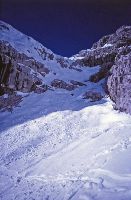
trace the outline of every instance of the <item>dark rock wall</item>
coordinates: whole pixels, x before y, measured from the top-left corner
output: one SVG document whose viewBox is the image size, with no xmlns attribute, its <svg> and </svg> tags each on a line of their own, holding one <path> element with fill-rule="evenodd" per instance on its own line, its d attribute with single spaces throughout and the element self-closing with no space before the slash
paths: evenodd
<svg viewBox="0 0 131 200">
<path fill-rule="evenodd" d="M 131 114 L 131 53 L 130 53 L 126 55 L 122 55 L 117 61 L 116 59 L 115 66 L 114 64 L 111 71 L 111 75 L 108 78 L 108 82 L 107 82 L 109 94 L 111 98 L 115 103 L 115 108 L 121 111 L 123 111 Z"/>
<path fill-rule="evenodd" d="M 13 48 L 9 45 L 8 45 L 4 42 L 0 42 L 0 92 L 2 95 L 4 91 L 7 91 L 7 89 L 11 89 L 15 91 L 16 90 L 24 92 L 28 92 L 32 91 L 32 87 L 34 90 L 38 87 L 36 86 L 42 84 L 42 82 L 40 78 L 39 78 L 41 74 L 41 77 L 43 77 L 47 74 L 49 73 L 48 67 L 47 69 L 44 65 L 44 64 L 38 62 L 32 58 L 30 58 L 23 54 L 18 52 Z"/>
</svg>

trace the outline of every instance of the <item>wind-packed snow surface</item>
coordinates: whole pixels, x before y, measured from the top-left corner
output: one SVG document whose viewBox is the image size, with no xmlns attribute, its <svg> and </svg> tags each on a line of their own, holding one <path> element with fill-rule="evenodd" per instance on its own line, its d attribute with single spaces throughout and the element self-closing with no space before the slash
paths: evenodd
<svg viewBox="0 0 131 200">
<path fill-rule="evenodd" d="M 51 72 L 43 78 L 44 83 L 49 84 L 55 79 L 60 79 L 68 83 L 72 80 L 81 82 L 86 84 L 71 91 L 63 89 L 52 88 L 41 94 L 16 92 L 24 97 L 19 107 L 13 109 L 13 113 L 5 112 L 0 112 L 0 200 L 131 200 L 131 116 L 117 111 L 113 109 L 113 103 L 106 97 L 99 101 L 93 102 L 82 97 L 88 91 L 96 91 L 105 94 L 102 88 L 103 80 L 96 83 L 89 82 L 89 76 L 99 71 L 99 66 L 91 68 L 78 66 L 74 69 L 66 68 L 62 68 L 55 60 L 51 61 L 47 58 L 45 59 L 39 54 L 39 50 L 45 51 L 50 54 L 53 53 L 31 38 L 17 31 L 9 25 L 2 23 L 3 30 L 1 35 L 1 39 L 7 42 L 20 52 L 32 57 L 37 60 L 45 64 Z M 77 59 L 81 59 L 81 57 L 74 56 L 68 59 L 68 65 Z M 60 57 L 54 54 L 55 58 Z M 6 94 L 4 97 L 7 98 Z"/>
<path fill-rule="evenodd" d="M 95 103 L 82 99 L 80 94 L 80 90 L 76 89 L 72 97 L 71 92 L 60 89 L 55 91 L 48 91 L 43 94 L 32 94 L 25 98 L 20 107 L 14 109 L 13 113 L 4 112 L 0 114 L 0 147 L 1 145 L 0 158 L 1 167 L 0 174 L 0 200 L 7 200 L 22 199 L 47 200 L 45 199 L 56 200 L 105 200 L 109 199 L 116 200 L 131 200 L 131 118 L 129 115 L 113 110 L 112 103 L 109 99 L 104 99 Z M 86 86 L 83 86 L 82 91 L 86 90 Z"/>
</svg>

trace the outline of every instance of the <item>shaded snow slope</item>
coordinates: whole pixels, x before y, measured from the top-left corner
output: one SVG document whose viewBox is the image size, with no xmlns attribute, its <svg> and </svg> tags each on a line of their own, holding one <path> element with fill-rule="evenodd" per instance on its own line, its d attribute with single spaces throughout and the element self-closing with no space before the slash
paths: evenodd
<svg viewBox="0 0 131 200">
<path fill-rule="evenodd" d="M 113 199 L 118 200 L 122 199 L 127 200 L 131 199 L 131 166 L 130 162 L 131 148 L 131 118 L 128 114 L 123 114 L 113 110 L 112 102 L 106 99 L 94 103 L 81 99 L 81 89 L 75 89 L 73 97 L 70 92 L 59 89 L 55 91 L 48 91 L 44 94 L 32 94 L 25 98 L 20 107 L 15 109 L 12 114 L 5 112 L 0 114 L 0 127 L 1 131 L 0 138 L 0 147 L 1 145 L 0 160 L 1 165 L 0 176 L 0 196 L 2 200 L 21 199 L 28 199 L 43 200 L 48 199 L 63 200 L 71 199 L 80 200 L 89 199 L 102 200 Z M 82 87 L 83 92 L 87 91 L 87 86 Z"/>
</svg>

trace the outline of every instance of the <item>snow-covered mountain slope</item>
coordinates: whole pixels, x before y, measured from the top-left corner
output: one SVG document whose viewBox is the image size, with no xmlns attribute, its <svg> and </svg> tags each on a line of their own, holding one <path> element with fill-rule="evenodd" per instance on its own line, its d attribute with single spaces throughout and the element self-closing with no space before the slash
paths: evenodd
<svg viewBox="0 0 131 200">
<path fill-rule="evenodd" d="M 22 33 L 14 28 L 10 25 L 2 21 L 0 21 L 0 40 L 7 42 L 15 49 L 21 53 L 23 53 L 27 55 L 28 57 L 32 57 L 38 61 L 41 62 L 43 62 L 43 60 L 50 59 L 50 55 L 55 56 L 55 54 L 50 50 L 45 47 L 40 43 L 32 38 Z"/>
<path fill-rule="evenodd" d="M 5 94 L 10 89 L 26 92 L 36 91 L 43 92 L 43 86 L 45 89 L 45 85 L 47 82 L 49 87 L 53 86 L 52 85 L 52 81 L 57 80 L 65 81 L 68 84 L 74 85 L 69 81 L 78 81 L 78 77 L 80 77 L 80 73 L 78 73 L 83 71 L 82 77 L 84 73 L 86 78 L 86 71 L 85 68 L 81 69 L 81 65 L 72 65 L 73 61 L 71 59 L 57 55 L 32 38 L 20 32 L 7 23 L 0 21 L 0 47 L 1 51 L 0 52 L 2 69 L 0 71 L 0 78 L 2 81 L 2 86 Z M 76 73 L 76 80 L 72 78 L 75 78 Z M 88 72 L 87 77 L 89 77 Z"/>
<path fill-rule="evenodd" d="M 0 98 L 0 160 L 0 200 L 104 200 L 131 200 L 131 165 L 130 161 L 131 149 L 131 115 L 119 112 L 113 109 L 114 104 L 105 92 L 105 82 L 109 75 L 109 71 L 114 63 L 116 56 L 129 53 L 131 47 L 114 48 L 114 44 L 109 41 L 103 44 L 103 40 L 98 43 L 93 49 L 84 51 L 70 58 L 65 58 L 55 54 L 46 48 L 40 43 L 18 31 L 11 26 L 1 21 L 0 24 L 0 50 L 1 56 L 0 63 L 2 67 L 0 71 L 1 85 L 4 89 L 4 93 Z M 124 61 L 125 67 L 125 72 L 129 72 L 130 66 L 129 59 L 127 59 L 127 65 Z M 114 84 L 114 77 L 112 73 L 110 86 Z M 116 33 L 115 37 L 120 39 Z M 122 35 L 121 31 L 117 32 Z M 120 69 L 120 73 L 124 72 Z"/>
</svg>

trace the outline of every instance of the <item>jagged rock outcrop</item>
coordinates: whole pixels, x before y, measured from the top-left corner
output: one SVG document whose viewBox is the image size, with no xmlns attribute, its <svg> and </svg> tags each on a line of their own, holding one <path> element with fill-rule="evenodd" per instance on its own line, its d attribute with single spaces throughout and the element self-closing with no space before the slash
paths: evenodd
<svg viewBox="0 0 131 200">
<path fill-rule="evenodd" d="M 103 97 L 103 96 L 100 92 L 94 91 L 90 91 L 86 92 L 83 96 L 83 99 L 88 99 L 92 102 L 98 101 L 102 99 Z"/>
<path fill-rule="evenodd" d="M 120 59 L 119 57 L 118 57 L 115 63 L 115 65 L 113 65 L 111 72 L 111 74 L 108 79 L 108 82 L 107 82 L 109 94 L 111 98 L 115 103 L 115 108 L 120 110 L 131 114 L 131 53 L 130 53 L 126 55 L 121 55 Z"/>
<path fill-rule="evenodd" d="M 71 91 L 75 89 L 76 87 L 77 89 L 77 86 L 72 84 L 66 83 L 65 81 L 56 79 L 52 81 L 51 85 L 52 87 L 65 89 Z"/>
<path fill-rule="evenodd" d="M 43 85 L 42 81 L 42 77 L 49 73 L 49 69 L 44 66 L 44 64 L 38 62 L 34 59 L 29 57 L 22 53 L 20 53 L 12 47 L 12 46 L 5 42 L 1 41 L 0 44 L 0 66 L 1 64 L 0 71 L 0 80 L 1 88 L 7 89 L 7 88 L 24 92 L 29 92 L 34 90 L 38 87 L 37 86 Z"/>
<path fill-rule="evenodd" d="M 108 76 L 110 72 L 111 66 L 112 68 L 112 63 L 110 62 L 108 63 L 104 63 L 106 64 L 101 65 L 101 67 L 99 71 L 98 73 L 97 71 L 97 73 L 90 76 L 89 81 L 96 83 L 105 78 L 108 77 Z"/>
<path fill-rule="evenodd" d="M 123 47 L 122 47 L 118 49 L 117 48 L 117 53 L 115 57 L 114 61 L 110 62 L 104 61 L 106 62 L 102 62 L 104 63 L 99 66 L 101 66 L 99 72 L 96 73 L 90 76 L 89 81 L 96 83 L 103 79 L 105 79 L 105 83 L 104 87 L 107 94 L 108 93 L 107 86 L 107 81 L 108 77 L 110 74 L 110 70 L 115 63 L 116 61 L 116 59 L 120 58 L 121 55 L 127 55 L 130 51 L 131 53 L 131 48 L 127 46 Z"/>
<path fill-rule="evenodd" d="M 102 37 L 98 42 L 94 43 L 91 49 L 83 50 L 79 52 L 80 53 L 75 56 L 75 62 L 72 64 L 76 65 L 78 63 L 85 66 L 89 66 L 102 65 L 109 62 L 113 65 L 115 61 L 116 55 L 117 55 L 123 51 L 129 51 L 129 47 L 131 44 L 131 26 L 122 26 L 113 34 Z M 79 59 L 80 56 L 83 59 Z M 77 58 L 78 56 L 78 60 Z"/>
<path fill-rule="evenodd" d="M 131 43 L 131 27 L 129 26 L 123 26 L 119 28 L 119 30 L 118 28 L 114 34 L 108 35 L 103 37 L 97 42 L 93 44 L 92 49 L 95 49 L 107 46 L 112 46 L 112 45 L 116 47 L 114 48 L 119 48 L 125 46 L 129 46 Z"/>
<path fill-rule="evenodd" d="M 65 89 L 71 91 L 77 88 L 78 87 L 82 86 L 86 86 L 87 85 L 83 83 L 78 81 L 72 80 L 71 79 L 70 83 L 66 83 L 65 81 L 57 79 L 55 79 L 51 82 L 51 86 L 57 88 Z"/>
<path fill-rule="evenodd" d="M 70 83 L 76 86 L 85 86 L 87 85 L 83 83 L 78 81 L 72 80 L 71 79 Z"/>
<path fill-rule="evenodd" d="M 117 52 L 118 52 L 116 48 L 112 46 L 108 46 L 110 47 L 100 48 L 98 48 L 88 52 L 88 54 L 81 60 L 82 64 L 82 65 L 86 66 L 90 66 L 92 67 L 97 65 L 101 65 L 109 62 L 113 63 L 117 54 Z"/>
<path fill-rule="evenodd" d="M 7 111 L 12 112 L 13 108 L 14 107 L 18 107 L 20 102 L 21 102 L 23 97 L 20 95 L 15 94 L 11 94 L 11 95 L 6 96 L 8 97 L 0 96 L 0 110 L 5 111 Z"/>
<path fill-rule="evenodd" d="M 114 45 L 110 46 L 101 47 L 101 48 L 99 47 L 95 49 L 90 50 L 92 51 L 87 51 L 87 53 L 84 57 L 84 58 L 80 60 L 76 60 L 75 62 L 81 63 L 82 66 L 90 66 L 92 67 L 98 65 L 102 65 L 110 62 L 113 65 L 115 61 L 115 59 L 118 54 L 122 54 L 127 53 L 131 50 L 130 49 L 128 45 L 128 42 L 126 45 L 119 48 Z M 130 44 L 131 46 L 131 42 L 130 40 Z"/>
<path fill-rule="evenodd" d="M 92 67 L 97 65 L 101 65 L 100 71 L 90 76 L 89 81 L 96 83 L 103 79 L 105 79 L 105 83 L 103 87 L 108 94 L 109 94 L 111 98 L 115 103 L 115 108 L 128 113 L 131 113 L 131 52 L 131 26 L 122 26 L 113 34 L 102 37 L 99 41 L 94 44 L 93 45 L 91 49 L 83 50 L 76 55 L 74 63 L 76 66 L 79 62 L 82 66 L 88 66 Z M 86 94 L 85 93 L 85 98 L 89 98 L 91 96 L 96 96 L 90 92 Z"/>
</svg>

